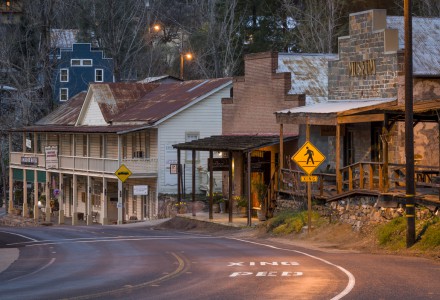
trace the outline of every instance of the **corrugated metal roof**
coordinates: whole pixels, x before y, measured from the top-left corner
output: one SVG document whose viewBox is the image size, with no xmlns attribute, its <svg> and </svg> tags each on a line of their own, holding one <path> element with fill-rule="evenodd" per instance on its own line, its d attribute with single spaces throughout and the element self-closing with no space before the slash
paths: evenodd
<svg viewBox="0 0 440 300">
<path fill-rule="evenodd" d="M 440 75 L 440 18 L 427 18 L 413 17 L 412 20 L 413 46 L 413 73 L 416 75 Z M 393 29 L 398 29 L 399 44 L 399 48 L 404 50 L 404 17 L 398 16 L 387 16 L 387 27 Z"/>
<path fill-rule="evenodd" d="M 39 120 L 34 124 L 38 125 L 72 125 L 72 126 L 76 123 L 87 93 L 88 92 L 81 92 L 76 95 L 61 105 L 56 109 L 48 115 Z"/>
<path fill-rule="evenodd" d="M 328 61 L 331 60 L 337 59 L 337 54 L 305 54 L 283 53 L 279 53 L 278 58 L 278 66 L 277 73 L 286 72 L 291 72 L 291 89 L 288 94 L 306 94 L 306 103 L 310 104 L 323 102 L 328 100 Z"/>
<path fill-rule="evenodd" d="M 114 118 L 114 116 L 126 110 L 148 93 L 158 87 L 158 84 L 150 83 L 152 84 L 128 83 L 100 83 L 98 84 L 90 84 L 90 90 L 92 91 L 93 95 L 99 106 L 106 122 L 108 122 Z"/>
<path fill-rule="evenodd" d="M 232 78 L 217 78 L 219 79 L 198 80 L 194 80 L 175 83 L 164 83 L 159 85 L 153 90 L 143 97 L 137 102 L 125 110 L 114 116 L 112 120 L 114 123 L 131 122 L 143 122 L 148 124 L 152 124 L 166 117 L 198 99 L 224 86 L 232 83 Z"/>
<path fill-rule="evenodd" d="M 354 109 L 367 107 L 385 103 L 388 103 L 396 100 L 396 98 L 379 98 L 375 99 L 371 98 L 370 99 L 348 100 L 338 100 L 340 101 L 332 100 L 327 101 L 329 102 L 318 103 L 313 105 L 309 105 L 297 107 L 276 112 L 278 114 L 285 114 L 306 113 L 321 114 L 338 113 Z"/>
</svg>

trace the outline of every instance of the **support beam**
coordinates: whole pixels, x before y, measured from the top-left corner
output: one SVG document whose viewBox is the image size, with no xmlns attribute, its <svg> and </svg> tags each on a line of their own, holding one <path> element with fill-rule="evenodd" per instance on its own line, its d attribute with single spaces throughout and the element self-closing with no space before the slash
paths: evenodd
<svg viewBox="0 0 440 300">
<path fill-rule="evenodd" d="M 177 149 L 177 203 L 181 202 L 182 189 L 181 182 L 181 150 L 179 149 Z"/>
<path fill-rule="evenodd" d="M 247 226 L 251 226 L 252 224 L 251 217 L 252 219 L 251 211 L 252 213 L 251 206 L 252 206 L 251 201 L 251 152 L 250 150 L 247 154 L 247 193 L 248 203 L 247 212 L 248 210 L 247 217 Z"/>
<path fill-rule="evenodd" d="M 107 178 L 103 177 L 103 187 L 101 195 L 101 203 L 103 204 L 101 214 L 102 212 L 102 224 L 104 225 L 108 225 L 108 208 L 107 189 Z"/>
<path fill-rule="evenodd" d="M 191 204 L 192 210 L 192 216 L 196 217 L 196 209 L 195 205 L 196 203 L 195 196 L 195 192 L 196 186 L 195 182 L 196 164 L 196 152 L 193 148 L 192 153 L 192 206 Z"/>
<path fill-rule="evenodd" d="M 118 217 L 117 224 L 123 224 L 123 185 L 122 181 L 118 178 L 118 201 L 117 205 L 118 213 Z M 122 136 L 118 134 L 118 166 L 121 166 L 122 162 Z"/>
<path fill-rule="evenodd" d="M 87 176 L 87 194 L 86 213 L 87 219 L 86 217 L 87 223 L 87 225 L 91 225 L 93 224 L 92 213 L 91 195 L 92 191 L 91 176 Z"/>
<path fill-rule="evenodd" d="M 232 195 L 233 191 L 233 160 L 232 151 L 229 151 L 228 155 L 229 159 L 228 181 L 228 205 L 229 223 L 232 223 L 233 221 L 233 199 Z"/>
<path fill-rule="evenodd" d="M 73 174 L 73 185 L 72 189 L 73 189 L 72 193 L 73 199 L 73 205 L 72 212 L 73 210 L 72 217 L 72 225 L 78 225 L 78 202 L 77 183 L 77 175 L 75 174 Z"/>
<path fill-rule="evenodd" d="M 211 162 L 209 165 L 209 172 L 210 176 L 209 185 L 209 219 L 213 219 L 213 152 L 211 149 L 209 152 L 209 161 Z"/>
<path fill-rule="evenodd" d="M 46 217 L 45 220 L 46 222 L 50 222 L 51 220 L 51 216 L 50 197 L 50 179 L 51 173 L 47 171 L 46 172 L 46 176 L 45 193 L 46 200 L 45 209 L 45 213 Z"/>
<path fill-rule="evenodd" d="M 63 175 L 60 171 L 59 176 L 59 216 L 59 221 L 58 219 L 60 226 L 62 223 L 63 225 L 65 221 L 64 218 L 64 186 L 63 179 Z"/>
<path fill-rule="evenodd" d="M 23 199 L 22 216 L 24 217 L 28 217 L 28 201 L 27 192 L 28 194 L 27 185 L 27 170 L 25 169 L 23 169 Z"/>
<path fill-rule="evenodd" d="M 341 131 L 341 126 L 342 125 L 338 124 L 336 126 L 336 142 L 335 140 L 336 146 L 336 155 L 335 160 L 336 178 L 337 192 L 338 194 L 342 193 L 342 177 L 340 171 L 341 166 L 340 161 L 340 140 L 341 134 L 340 129 Z"/>
<path fill-rule="evenodd" d="M 34 209 L 33 207 L 34 215 L 34 220 L 38 221 L 39 219 L 39 208 L 38 204 L 39 198 L 38 177 L 38 171 L 36 170 L 34 170 L 34 192 L 33 190 L 34 198 Z M 37 156 L 38 150 L 37 152 L 38 137 L 38 133 L 34 133 L 33 139 L 34 139 L 33 143 L 34 155 Z"/>
<path fill-rule="evenodd" d="M 10 165 L 9 170 L 9 195 L 8 210 L 8 214 L 12 214 L 14 211 L 14 202 L 13 187 L 14 183 L 13 176 L 13 169 Z M 9 161 L 11 161 L 12 145 L 12 135 L 13 134 L 9 133 Z"/>
</svg>

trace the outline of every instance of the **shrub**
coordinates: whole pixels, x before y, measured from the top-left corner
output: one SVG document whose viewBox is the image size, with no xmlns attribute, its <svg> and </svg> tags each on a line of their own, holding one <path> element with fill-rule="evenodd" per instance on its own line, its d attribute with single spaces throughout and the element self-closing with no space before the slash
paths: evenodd
<svg viewBox="0 0 440 300">
<path fill-rule="evenodd" d="M 308 218 L 308 211 L 294 212 L 290 211 L 286 211 L 271 219 L 267 223 L 267 230 L 268 232 L 272 231 L 275 234 L 281 235 L 282 234 L 299 233 L 306 224 L 307 226 Z M 319 214 L 315 212 L 312 212 L 312 222 L 316 225 L 321 223 L 320 221 Z"/>
<path fill-rule="evenodd" d="M 428 222 L 425 226 L 424 232 L 419 242 L 418 243 L 418 247 L 423 250 L 432 249 L 436 249 L 434 248 L 440 247 L 440 219 L 439 217 L 435 217 L 435 218 Z"/>
<path fill-rule="evenodd" d="M 406 225 L 406 221 L 405 217 L 400 217 L 395 219 L 394 219 L 388 223 L 378 227 L 377 232 L 377 238 L 380 245 L 385 246 L 396 249 L 405 247 Z"/>
</svg>

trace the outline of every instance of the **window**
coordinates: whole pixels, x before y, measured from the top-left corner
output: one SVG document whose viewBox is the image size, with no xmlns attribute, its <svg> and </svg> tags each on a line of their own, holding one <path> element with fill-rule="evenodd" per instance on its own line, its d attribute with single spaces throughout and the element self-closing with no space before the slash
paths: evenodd
<svg viewBox="0 0 440 300">
<path fill-rule="evenodd" d="M 104 76 L 103 71 L 103 69 L 95 69 L 95 82 L 102 82 L 104 81 L 103 76 Z"/>
<path fill-rule="evenodd" d="M 60 72 L 60 82 L 68 82 L 69 80 L 69 70 L 67 69 L 61 69 Z"/>
<path fill-rule="evenodd" d="M 92 60 L 90 59 L 71 59 L 71 66 L 92 66 L 93 64 Z"/>
<path fill-rule="evenodd" d="M 199 138 L 199 133 L 197 132 L 187 132 L 185 138 L 185 142 L 189 142 L 194 140 L 198 140 Z M 187 150 L 186 152 L 185 150 L 186 160 L 187 161 L 192 161 L 192 151 Z M 199 154 L 197 150 L 196 152 L 196 161 L 200 160 L 199 159 Z"/>
<path fill-rule="evenodd" d="M 68 88 L 61 88 L 60 91 L 60 101 L 67 101 L 69 96 L 68 93 Z"/>
</svg>

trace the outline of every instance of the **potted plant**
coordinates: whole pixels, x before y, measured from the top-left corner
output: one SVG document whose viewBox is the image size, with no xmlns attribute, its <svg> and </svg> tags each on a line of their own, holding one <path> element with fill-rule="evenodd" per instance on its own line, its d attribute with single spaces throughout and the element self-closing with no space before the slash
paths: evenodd
<svg viewBox="0 0 440 300">
<path fill-rule="evenodd" d="M 241 196 L 234 196 L 234 201 L 236 204 L 237 209 L 239 213 L 241 213 L 245 215 L 247 215 L 247 209 L 248 203 L 246 198 Z"/>
<path fill-rule="evenodd" d="M 262 221 L 266 220 L 266 211 L 265 198 L 267 195 L 267 189 L 268 191 L 267 185 L 260 181 L 257 181 L 253 183 L 254 189 L 257 195 L 258 204 L 260 209 L 257 211 L 258 219 Z"/>
</svg>

